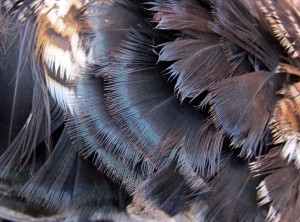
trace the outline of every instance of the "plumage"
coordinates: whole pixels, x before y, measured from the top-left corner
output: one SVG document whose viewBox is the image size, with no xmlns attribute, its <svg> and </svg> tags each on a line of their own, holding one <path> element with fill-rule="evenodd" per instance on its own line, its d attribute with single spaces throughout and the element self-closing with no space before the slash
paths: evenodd
<svg viewBox="0 0 300 222">
<path fill-rule="evenodd" d="M 300 77 L 299 48 L 300 26 L 299 3 L 294 0 L 250 0 L 184 0 L 180 1 L 166 0 L 90 0 L 1 0 L 0 5 L 0 168 L 0 218 L 13 221 L 183 221 L 299 221 L 299 171 L 300 161 L 299 140 L 300 126 L 299 107 Z"/>
<path fill-rule="evenodd" d="M 266 220 L 269 221 L 295 221 L 299 220 L 299 211 L 296 209 L 299 209 L 299 170 L 294 167 L 293 165 L 288 163 L 280 157 L 280 147 L 276 147 L 271 151 L 262 159 L 253 164 L 252 169 L 255 174 L 262 175 L 267 175 L 257 188 L 258 190 L 258 197 L 259 205 L 264 205 L 270 203 L 268 207 L 268 214 Z"/>
<path fill-rule="evenodd" d="M 218 175 L 203 185 L 201 189 L 196 194 L 196 213 L 200 214 L 202 218 L 206 221 L 263 221 L 265 217 L 265 209 L 257 206 L 256 188 L 259 182 L 259 178 L 253 178 L 249 170 L 248 163 L 239 159 L 234 156 L 234 153 L 224 154 L 221 160 L 221 169 Z"/>
</svg>

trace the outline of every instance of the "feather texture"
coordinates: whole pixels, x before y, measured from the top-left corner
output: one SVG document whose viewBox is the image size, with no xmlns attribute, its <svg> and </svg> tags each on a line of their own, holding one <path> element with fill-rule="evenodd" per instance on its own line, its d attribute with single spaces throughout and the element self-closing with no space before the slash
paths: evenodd
<svg viewBox="0 0 300 222">
<path fill-rule="evenodd" d="M 261 0 L 256 2 L 261 12 L 265 17 L 265 19 L 268 23 L 271 30 L 272 30 L 273 34 L 284 48 L 286 49 L 287 53 L 291 55 L 292 58 L 296 58 L 299 57 L 299 47 L 300 45 L 299 40 L 300 34 L 300 30 L 299 21 L 300 23 L 299 9 L 300 5 L 298 1 L 271 1 Z"/>
<path fill-rule="evenodd" d="M 177 156 L 177 152 L 185 154 L 179 160 L 179 164 L 183 166 L 186 164 L 190 165 L 200 174 L 204 174 L 204 170 L 207 164 L 211 167 L 209 173 L 213 174 L 217 169 L 217 164 L 221 150 L 222 144 L 222 136 L 211 125 L 204 120 L 208 117 L 204 113 L 198 112 L 184 104 L 180 105 L 165 79 L 161 74 L 159 68 L 155 68 L 156 58 L 155 54 L 151 56 L 150 40 L 151 31 L 148 26 L 144 26 L 144 30 L 150 30 L 147 32 L 132 32 L 128 37 L 128 41 L 123 43 L 123 49 L 116 55 L 117 66 L 113 64 L 110 72 L 107 76 L 109 93 L 108 98 L 110 102 L 109 107 L 113 115 L 124 130 L 131 139 L 134 145 L 140 149 L 145 158 L 155 162 L 163 162 L 167 164 Z M 154 154 L 160 153 L 160 156 Z"/>
<path fill-rule="evenodd" d="M 207 9 L 200 5 L 192 1 L 183 1 L 182 3 L 171 1 L 172 2 L 165 1 L 162 5 L 153 7 L 152 10 L 157 11 L 154 17 L 158 23 L 157 28 L 175 30 L 181 31 L 184 35 L 171 42 L 164 43 L 159 56 L 159 61 L 173 61 L 174 63 L 167 68 L 170 75 L 171 79 L 176 79 L 175 89 L 180 95 L 182 99 L 189 98 L 195 99 L 202 93 L 206 91 L 213 82 L 235 75 L 234 68 L 226 59 L 220 39 L 219 35 L 213 33 L 210 27 L 213 18 Z M 179 13 L 182 19 L 177 19 Z"/>
<path fill-rule="evenodd" d="M 299 93 L 299 88 L 300 86 L 298 82 L 292 85 L 281 90 L 281 92 L 284 96 L 284 98 L 278 101 L 276 105 L 271 123 L 272 130 L 274 137 L 274 142 L 277 144 L 283 143 L 285 144 L 282 150 L 282 156 L 290 161 L 288 162 L 295 161 L 296 168 L 299 168 L 299 152 L 298 147 L 299 122 L 298 124 L 299 116 L 299 101 L 298 97 Z"/>
<path fill-rule="evenodd" d="M 15 221 L 99 221 L 214 221 L 299 221 L 299 153 L 298 149 L 299 115 L 299 40 L 299 4 L 295 1 L 255 0 L 198 0 L 133 0 L 53 0 L 0 0 L 0 217 Z"/>
<path fill-rule="evenodd" d="M 40 169 L 23 187 L 20 194 L 29 201 L 46 206 L 45 208 L 57 210 L 63 212 L 67 209 L 72 211 L 77 214 L 83 214 L 92 212 L 94 204 L 98 206 L 95 211 L 100 211 L 102 210 L 107 213 L 115 207 L 123 206 L 126 204 L 118 203 L 118 191 L 114 189 L 114 185 L 107 180 L 104 175 L 101 175 L 96 169 L 92 167 L 90 162 L 79 157 L 75 150 L 71 147 L 71 143 L 66 134 L 65 129 L 61 134 L 56 146 L 45 164 Z"/>
<path fill-rule="evenodd" d="M 276 93 L 280 88 L 283 77 L 273 73 L 263 72 L 258 72 L 250 73 L 213 84 L 210 91 L 211 97 L 212 111 L 218 124 L 219 124 L 225 132 L 232 136 L 232 143 L 237 146 L 242 145 L 241 154 L 243 156 L 250 156 L 257 151 L 259 146 L 266 142 L 268 131 L 268 125 L 273 113 L 269 111 L 274 109 L 277 98 Z M 264 104 L 260 103 L 264 100 Z"/>
<path fill-rule="evenodd" d="M 267 219 L 267 221 L 295 221 L 299 220 L 299 201 L 299 172 L 293 165 L 288 163 L 280 157 L 280 149 L 275 148 L 269 152 L 262 160 L 258 160 L 252 167 L 252 168 L 256 174 L 263 174 L 267 175 L 258 187 L 258 196 L 260 205 L 270 203 Z"/>
<path fill-rule="evenodd" d="M 229 155 L 227 154 L 222 159 L 221 164 L 222 168 L 217 176 L 207 184 L 206 184 L 198 191 L 197 196 L 196 208 L 198 212 L 205 221 L 264 221 L 264 210 L 257 207 L 256 198 L 256 191 L 255 187 L 258 185 L 259 179 L 252 177 L 248 168 L 248 163 L 245 162 L 233 156 L 233 154 Z"/>
</svg>

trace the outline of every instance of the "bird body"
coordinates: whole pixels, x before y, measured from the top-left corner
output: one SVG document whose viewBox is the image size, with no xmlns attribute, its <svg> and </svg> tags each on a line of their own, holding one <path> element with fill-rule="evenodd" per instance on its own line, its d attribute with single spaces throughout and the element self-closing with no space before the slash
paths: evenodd
<svg viewBox="0 0 300 222">
<path fill-rule="evenodd" d="M 299 173 L 300 160 L 299 135 L 300 131 L 299 70 L 300 5 L 298 1 L 194 0 L 173 1 L 169 0 L 141 1 L 113 0 L 54 0 L 2 0 L 1 4 L 0 53 L 0 88 L 1 96 L 0 187 L 0 217 L 14 221 L 73 220 L 92 221 L 138 221 L 142 220 L 165 221 L 299 221 L 300 186 Z"/>
</svg>

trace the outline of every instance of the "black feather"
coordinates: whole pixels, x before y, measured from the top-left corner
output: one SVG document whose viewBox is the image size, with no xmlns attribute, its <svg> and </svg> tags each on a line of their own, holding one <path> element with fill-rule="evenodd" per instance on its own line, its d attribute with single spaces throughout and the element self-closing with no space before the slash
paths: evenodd
<svg viewBox="0 0 300 222">
<path fill-rule="evenodd" d="M 66 122 L 67 129 L 73 145 L 76 150 L 86 158 L 91 157 L 94 163 L 101 171 L 106 173 L 110 178 L 119 182 L 126 187 L 129 192 L 133 192 L 136 187 L 142 180 L 140 165 L 142 158 L 140 154 L 134 147 L 130 140 L 126 137 L 110 115 L 106 107 L 105 100 L 104 80 L 101 74 L 108 64 L 119 43 L 124 37 L 126 31 L 130 29 L 130 26 L 136 23 L 136 18 L 139 18 L 139 14 L 129 13 L 137 7 L 130 4 L 114 4 L 113 6 L 101 3 L 88 6 L 94 12 L 86 17 L 92 23 L 105 20 L 110 21 L 100 23 L 94 26 L 94 30 L 86 29 L 86 33 L 92 32 L 93 33 L 89 41 L 93 52 L 92 59 L 92 63 L 85 67 L 82 73 L 76 83 L 76 94 L 68 98 L 69 102 L 69 107 L 71 111 L 68 115 Z M 121 21 L 117 20 L 119 16 L 127 13 L 131 15 Z M 111 23 L 118 23 L 112 28 Z"/>
<path fill-rule="evenodd" d="M 72 147 L 65 130 L 64 130 L 60 136 L 59 140 L 49 158 L 45 163 L 25 185 L 20 192 L 21 195 L 29 201 L 38 204 L 40 204 L 51 210 L 55 210 L 66 213 L 73 211 L 73 213 L 80 214 L 94 213 L 97 211 L 107 214 L 110 210 L 114 210 L 120 206 L 124 208 L 126 203 L 118 203 L 124 199 L 119 199 L 118 192 L 122 192 L 117 186 L 112 183 L 102 174 L 94 168 L 90 162 L 81 158 Z M 97 208 L 93 208 L 96 204 Z"/>
<path fill-rule="evenodd" d="M 299 208 L 300 206 L 300 198 L 299 193 L 300 189 L 299 172 L 292 163 L 289 163 L 281 157 L 280 152 L 281 147 L 273 149 L 263 158 L 252 165 L 252 169 L 256 175 L 267 175 L 258 187 L 258 200 L 260 205 L 264 205 L 268 204 L 269 211 L 268 212 L 267 221 L 298 221 L 300 218 Z"/>
<path fill-rule="evenodd" d="M 220 173 L 212 180 L 205 184 L 202 189 L 200 189 L 196 195 L 198 199 L 195 206 L 198 212 L 197 213 L 206 221 L 263 221 L 265 215 L 264 210 L 257 207 L 256 194 L 256 187 L 260 180 L 257 178 L 253 178 L 248 168 L 248 163 L 233 156 L 235 154 L 231 153 L 230 155 L 227 155 L 222 158 Z"/>
<path fill-rule="evenodd" d="M 214 173 L 217 169 L 217 165 L 222 145 L 222 136 L 212 127 L 207 127 L 207 115 L 201 111 L 197 111 L 187 104 L 180 104 L 173 92 L 172 87 L 161 74 L 160 69 L 155 67 L 157 56 L 153 52 L 151 46 L 152 41 L 156 41 L 151 36 L 155 36 L 149 26 L 145 26 L 143 32 L 132 31 L 128 36 L 128 40 L 123 43 L 123 47 L 116 56 L 115 62 L 109 69 L 107 78 L 108 82 L 108 105 L 113 115 L 129 137 L 143 154 L 145 158 L 155 162 L 163 162 L 167 164 L 176 157 L 178 151 L 183 153 L 185 158 L 179 159 L 179 164 L 183 166 L 186 164 L 191 165 L 197 173 L 203 174 L 205 166 L 209 165 L 210 173 Z"/>
<path fill-rule="evenodd" d="M 268 141 L 268 125 L 275 105 L 278 97 L 276 93 L 282 86 L 283 77 L 277 74 L 261 71 L 263 72 L 255 72 L 236 77 L 213 84 L 210 90 L 212 108 L 211 108 L 214 118 L 217 123 L 228 135 L 232 137 L 232 143 L 236 146 L 241 146 L 241 156 L 250 156 L 258 151 L 262 151 L 260 147 L 266 142 Z"/>
<path fill-rule="evenodd" d="M 10 71 L 14 72 L 13 66 L 17 67 L 13 74 L 15 83 L 14 87 L 14 91 L 11 97 L 2 98 L 2 100 L 11 103 L 12 107 L 10 117 L 10 123 L 8 129 L 8 139 L 9 145 L 0 158 L 1 176 L 5 176 L 8 171 L 14 168 L 18 167 L 22 168 L 31 158 L 34 155 L 36 146 L 44 140 L 47 144 L 47 149 L 50 149 L 51 118 L 50 109 L 50 101 L 44 79 L 40 74 L 40 70 L 36 64 L 34 64 L 33 51 L 33 45 L 35 41 L 35 37 L 30 30 L 35 28 L 30 20 L 20 27 L 19 38 L 16 38 L 14 44 L 18 45 L 18 49 L 11 47 L 11 53 L 17 53 L 13 50 L 19 50 L 18 55 L 18 61 L 16 64 L 12 65 Z M 24 113 L 16 118 L 23 118 L 23 120 L 19 119 L 15 119 L 14 115 L 19 112 L 16 108 L 23 105 L 24 107 Z M 14 121 L 18 121 L 18 124 L 24 124 L 17 134 L 13 128 L 15 124 Z M 61 119 L 53 118 L 53 129 L 58 127 L 61 123 Z M 10 79 L 8 76 L 3 74 L 4 79 Z M 22 94 L 19 90 L 22 89 L 26 88 Z M 31 105 L 29 112 L 28 114 L 29 104 Z M 9 64 L 8 60 L 4 61 Z M 8 65 L 5 69 L 10 68 Z M 12 133 L 14 132 L 14 139 Z M 21 88 L 19 89 L 19 84 Z"/>
<path fill-rule="evenodd" d="M 264 26 L 261 26 L 259 22 L 255 19 L 247 9 L 248 4 L 241 0 L 227 1 L 215 0 L 213 4 L 213 12 L 215 21 L 212 25 L 212 30 L 222 36 L 231 41 L 243 49 L 247 52 L 256 57 L 272 72 L 277 65 L 278 61 L 278 48 L 276 43 L 268 31 L 264 29 Z"/>
<path fill-rule="evenodd" d="M 159 209 L 171 215 L 174 215 L 184 211 L 189 208 L 189 204 L 192 199 L 191 194 L 192 194 L 192 190 L 187 184 L 184 178 L 178 171 L 176 168 L 176 163 L 172 163 L 167 167 L 162 169 L 158 169 L 154 174 L 141 184 L 136 193 L 134 199 L 133 204 L 135 208 L 140 207 L 144 213 L 148 211 L 149 215 L 155 209 Z M 142 204 L 139 203 L 142 202 Z"/>
<path fill-rule="evenodd" d="M 159 61 L 170 61 L 174 62 L 167 69 L 172 79 L 176 79 L 175 89 L 181 97 L 181 99 L 190 98 L 194 99 L 207 90 L 212 83 L 235 75 L 241 74 L 228 62 L 224 52 L 223 45 L 220 41 L 220 36 L 212 32 L 210 25 L 213 19 L 210 10 L 193 1 L 176 2 L 172 1 L 170 3 L 166 1 L 161 5 L 157 3 L 159 6 L 153 7 L 153 10 L 157 11 L 154 17 L 158 23 L 157 28 L 175 30 L 181 31 L 184 35 L 173 41 L 164 44 L 159 56 Z"/>
</svg>

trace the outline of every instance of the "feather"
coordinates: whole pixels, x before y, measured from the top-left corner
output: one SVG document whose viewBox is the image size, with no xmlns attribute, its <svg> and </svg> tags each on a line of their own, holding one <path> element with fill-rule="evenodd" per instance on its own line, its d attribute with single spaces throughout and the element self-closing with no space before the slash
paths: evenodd
<svg viewBox="0 0 300 222">
<path fill-rule="evenodd" d="M 268 70 L 273 71 L 277 65 L 278 61 L 278 50 L 276 46 L 276 43 L 273 39 L 268 30 L 264 30 L 264 26 L 260 25 L 258 21 L 247 11 L 247 5 L 242 0 L 230 1 L 225 1 L 215 0 L 213 4 L 214 9 L 213 10 L 215 21 L 212 25 L 212 30 L 222 36 L 231 41 L 243 49 L 247 52 L 256 57 L 261 61 Z"/>
<path fill-rule="evenodd" d="M 210 27 L 209 29 L 209 24 L 212 20 L 212 16 L 207 8 L 193 0 L 185 0 L 180 2 L 164 0 L 165 1 L 161 1 L 149 2 L 152 4 L 151 11 L 155 12 L 153 19 L 157 24 L 156 28 L 161 29 L 173 30 L 177 30 L 196 38 L 204 32 L 211 32 Z"/>
<path fill-rule="evenodd" d="M 37 32 L 36 30 L 37 40 L 35 50 L 36 60 L 41 58 L 41 62 L 48 88 L 52 96 L 60 105 L 65 110 L 70 109 L 70 97 L 76 95 L 76 87 L 77 81 L 82 70 L 87 64 L 87 54 L 88 50 L 84 49 L 85 45 L 84 41 L 83 26 L 84 26 L 80 21 L 83 16 L 83 12 L 76 2 L 70 1 L 70 5 L 66 5 L 64 10 L 67 10 L 62 13 L 59 9 L 60 5 L 54 1 L 53 5 L 49 3 L 44 3 L 40 5 L 37 11 L 38 17 L 36 21 L 37 25 Z M 60 3 L 63 4 L 64 0 Z"/>
<path fill-rule="evenodd" d="M 61 215 L 56 215 L 56 212 L 50 211 L 46 209 L 42 209 L 37 205 L 32 204 L 34 203 L 29 203 L 19 198 L 11 197 L 5 197 L 1 196 L 0 203 L 0 209 L 1 219 L 7 221 L 21 221 L 19 222 L 34 221 L 61 220 L 65 217 Z"/>
<path fill-rule="evenodd" d="M 241 151 L 240 155 L 245 156 L 250 156 L 257 153 L 256 151 L 262 152 L 260 147 L 268 140 L 268 125 L 278 97 L 277 97 L 276 93 L 282 85 L 283 77 L 279 75 L 261 71 L 262 72 L 255 72 L 236 77 L 213 84 L 210 89 L 211 99 L 211 110 L 215 120 L 219 126 L 221 126 L 227 135 L 231 136 L 233 145 L 237 146 L 241 146 Z"/>
<path fill-rule="evenodd" d="M 280 154 L 281 150 L 278 148 L 274 148 L 263 158 L 252 164 L 252 169 L 256 175 L 267 175 L 257 188 L 259 204 L 262 205 L 270 204 L 268 208 L 269 209 L 266 221 L 298 221 L 300 217 L 299 210 L 298 211 L 300 205 L 299 188 L 300 190 L 299 172 L 292 164 L 288 164 L 286 161 L 281 158 Z"/>
<path fill-rule="evenodd" d="M 98 23 L 93 30 L 86 28 L 85 32 L 92 32 L 93 34 L 89 40 L 92 53 L 90 56 L 92 63 L 86 66 L 78 78 L 76 85 L 76 95 L 69 97 L 69 108 L 73 111 L 67 115 L 66 124 L 70 138 L 75 149 L 86 158 L 91 156 L 98 169 L 107 174 L 112 180 L 116 180 L 126 187 L 129 192 L 133 192 L 137 185 L 141 182 L 142 178 L 140 166 L 142 159 L 140 153 L 136 150 L 131 142 L 123 133 L 109 113 L 105 103 L 105 94 L 103 77 L 99 73 L 103 72 L 112 54 L 118 46 L 121 39 L 124 38 L 125 33 L 138 15 L 133 15 L 119 23 L 117 27 L 111 28 L 111 23 L 115 22 L 118 16 L 136 8 L 129 5 L 128 6 L 116 3 L 113 6 L 98 2 L 88 7 L 94 12 L 86 17 L 93 24 L 97 18 Z M 100 48 L 98 44 L 99 38 L 102 43 Z M 111 37 L 112 33 L 114 37 Z"/>
<path fill-rule="evenodd" d="M 136 193 L 132 204 L 136 208 L 141 208 L 143 212 L 138 212 L 144 214 L 147 212 L 151 214 L 151 210 L 155 212 L 154 209 L 159 209 L 165 212 L 170 215 L 174 215 L 180 212 L 187 210 L 189 206 L 189 202 L 193 199 L 189 196 L 192 194 L 192 189 L 189 188 L 183 176 L 176 169 L 176 163 L 172 163 L 167 167 L 162 169 L 158 169 L 154 174 L 141 184 Z"/>
<path fill-rule="evenodd" d="M 171 79 L 176 79 L 175 89 L 181 97 L 181 99 L 190 98 L 194 99 L 207 90 L 210 84 L 216 81 L 235 75 L 234 68 L 227 60 L 223 51 L 223 47 L 219 36 L 213 33 L 209 26 L 213 19 L 209 10 L 192 1 L 185 1 L 181 3 L 174 2 L 168 3 L 167 1 L 160 5 L 153 7 L 152 10 L 157 11 L 154 18 L 158 23 L 157 28 L 175 30 L 181 31 L 184 35 L 173 41 L 162 44 L 163 47 L 159 56 L 159 61 L 170 61 L 174 63 L 167 68 Z"/>
<path fill-rule="evenodd" d="M 270 122 L 272 130 L 274 140 L 273 140 L 275 144 L 285 143 L 282 150 L 282 157 L 288 160 L 288 162 L 295 161 L 295 165 L 299 170 L 300 164 L 299 137 L 300 128 L 299 127 L 299 100 L 298 96 L 299 96 L 300 83 L 296 83 L 282 89 L 280 93 L 284 95 L 284 98 L 280 99 L 276 104 L 271 122 Z"/>
<path fill-rule="evenodd" d="M 192 107 L 187 104 L 180 104 L 173 92 L 172 87 L 161 74 L 159 68 L 154 68 L 157 58 L 150 46 L 152 40 L 151 38 L 152 32 L 146 25 L 143 32 L 133 32 L 128 35 L 128 40 L 124 42 L 120 51 L 116 56 L 116 62 L 109 67 L 107 78 L 108 82 L 107 87 L 108 91 L 107 98 L 109 102 L 108 106 L 112 114 L 125 132 L 141 152 L 145 158 L 152 162 L 163 162 L 167 164 L 176 157 L 178 151 L 184 153 L 186 158 L 179 159 L 182 166 L 191 164 L 199 174 L 203 174 L 205 165 L 210 165 L 210 169 L 212 174 L 217 170 L 217 165 L 222 145 L 222 136 L 212 127 L 207 127 L 206 118 L 208 117 L 200 111 L 195 111 Z"/>
<path fill-rule="evenodd" d="M 18 66 L 16 66 L 15 59 L 18 55 L 20 42 L 22 37 L 20 31 L 17 26 L 14 17 L 5 15 L 1 13 L 0 14 L 3 21 L 3 31 L 0 32 L 1 45 L 0 54 L 0 73 L 1 71 L 0 80 L 0 99 L 1 103 L 0 110 L 1 120 L 0 124 L 1 132 L 0 134 L 1 154 L 16 135 L 26 121 L 26 119 L 30 113 L 32 92 L 33 78 L 30 76 L 19 73 L 17 71 Z M 21 73 L 28 73 L 31 71 L 30 66 L 30 62 L 22 60 L 20 68 L 23 72 Z M 21 109 L 24 112 L 16 112 Z M 18 35 L 12 34 L 14 33 L 18 33 Z M 9 38 L 11 42 L 8 41 Z"/>
<path fill-rule="evenodd" d="M 118 188 L 107 180 L 107 178 L 93 167 L 90 162 L 79 157 L 78 155 L 72 147 L 65 130 L 61 134 L 59 139 L 51 155 L 44 165 L 39 170 L 24 186 L 20 192 L 21 196 L 27 199 L 27 201 L 42 205 L 51 210 L 56 210 L 62 212 L 66 211 L 79 214 L 94 213 L 93 210 L 101 212 L 101 207 L 105 214 L 106 213 L 120 206 L 125 206 L 117 201 L 123 201 L 124 198 L 118 199 Z M 92 207 L 96 204 L 97 208 Z"/>
<path fill-rule="evenodd" d="M 183 100 L 185 98 L 197 98 L 202 93 L 206 91 L 213 82 L 228 78 L 235 74 L 232 73 L 232 68 L 229 62 L 227 62 L 222 45 L 219 40 L 219 36 L 213 35 L 203 34 L 196 39 L 179 39 L 173 42 L 168 43 L 167 42 L 160 53 L 159 61 L 175 61 L 168 69 L 169 74 L 172 79 L 176 79 L 175 89 Z M 217 64 L 213 62 L 217 60 Z"/>
<path fill-rule="evenodd" d="M 48 144 L 47 147 L 50 148 L 49 139 L 51 128 L 50 122 L 51 120 L 49 100 L 44 81 L 39 74 L 39 68 L 33 65 L 33 57 L 32 46 L 34 39 L 31 33 L 32 24 L 30 20 L 20 30 L 22 34 L 20 38 L 16 38 L 16 44 L 20 44 L 20 50 L 17 64 L 13 64 L 16 68 L 16 72 L 14 75 L 15 80 L 14 91 L 11 98 L 1 98 L 5 101 L 11 99 L 12 101 L 12 108 L 10 117 L 10 121 L 8 139 L 9 145 L 0 157 L 1 172 L 1 176 L 5 176 L 8 171 L 14 168 L 22 167 L 28 162 L 35 151 L 35 147 L 44 140 Z M 22 128 L 16 133 L 14 138 L 11 139 L 14 122 L 14 117 L 18 103 L 25 104 L 27 111 L 30 103 L 30 108 L 29 113 L 26 113 L 27 117 L 23 116 L 22 118 L 26 118 L 24 123 L 21 123 L 21 118 L 19 123 L 23 124 Z M 27 88 L 25 89 L 24 98 L 20 99 L 19 85 Z M 23 82 L 19 82 L 23 78 L 27 79 Z M 7 76 L 2 76 L 5 78 L 11 78 Z M 10 50 L 16 50 L 18 49 L 12 48 Z M 14 70 L 13 65 L 11 65 L 13 71 Z M 29 46 L 25 46 L 25 42 Z"/>
<path fill-rule="evenodd" d="M 32 175 L 33 171 L 31 166 L 30 165 L 24 166 L 21 172 L 18 172 L 17 177 L 15 172 L 10 171 L 6 178 L 0 180 L 0 204 L 1 218 L 7 219 L 11 221 L 26 221 L 30 219 L 33 220 L 35 217 L 35 220 L 42 220 L 42 218 L 53 217 L 59 217 L 57 212 L 55 211 L 40 207 L 40 206 L 26 200 L 20 197 L 19 193 L 22 188 L 26 183 Z M 35 162 L 35 173 L 42 165 L 44 160 L 41 157 L 44 155 L 40 155 Z M 42 146 L 39 147 L 41 150 Z"/>
<path fill-rule="evenodd" d="M 263 221 L 264 217 L 263 209 L 258 208 L 256 201 L 256 191 L 255 187 L 259 184 L 259 178 L 252 178 L 252 177 L 248 168 L 248 163 L 236 158 L 233 153 L 225 155 L 222 159 L 220 173 L 214 178 L 203 186 L 197 193 L 195 193 L 197 200 L 195 203 L 195 210 L 197 210 L 196 214 L 200 215 L 203 221 Z"/>
<path fill-rule="evenodd" d="M 298 55 L 299 16 L 298 3 L 294 0 L 280 2 L 271 0 L 248 1 L 244 0 L 184 0 L 180 1 L 166 0 L 52 0 L 0 0 L 0 199 L 0 217 L 20 221 L 24 220 L 125 221 L 137 221 L 149 219 L 169 221 L 297 221 L 299 204 L 298 105 L 299 62 Z"/>
<path fill-rule="evenodd" d="M 140 154 L 135 150 L 128 139 L 122 135 L 120 130 L 106 112 L 103 105 L 97 108 L 99 112 L 95 114 L 77 115 L 76 113 L 74 117 L 68 117 L 67 127 L 72 143 L 77 151 L 86 158 L 91 157 L 94 163 L 99 170 L 109 176 L 113 180 L 119 182 L 126 187 L 129 192 L 132 192 L 142 179 L 141 171 L 139 170 L 141 158 Z M 94 103 L 94 106 L 99 105 Z"/>
<path fill-rule="evenodd" d="M 2 4 L 6 10 L 14 14 L 16 13 L 18 17 L 18 20 L 22 22 L 25 22 L 29 15 L 33 14 L 34 11 L 36 7 L 34 7 L 39 5 L 39 1 L 33 0 L 26 0 L 28 1 L 20 0 L 3 0 L 3 2 Z"/>
<path fill-rule="evenodd" d="M 273 32 L 273 34 L 284 48 L 289 55 L 293 58 L 296 58 L 300 56 L 300 44 L 299 40 L 300 36 L 300 28 L 299 24 L 300 22 L 299 9 L 300 5 L 298 1 L 286 1 L 288 0 L 280 1 L 274 1 L 258 0 L 257 3 L 259 9 L 264 18 L 269 25 L 269 29 Z"/>
</svg>

